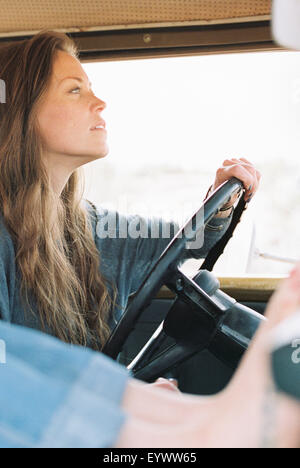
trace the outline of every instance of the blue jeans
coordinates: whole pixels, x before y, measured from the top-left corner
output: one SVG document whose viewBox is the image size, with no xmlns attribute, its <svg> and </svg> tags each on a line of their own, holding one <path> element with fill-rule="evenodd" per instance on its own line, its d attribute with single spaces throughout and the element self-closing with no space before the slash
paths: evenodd
<svg viewBox="0 0 300 468">
<path fill-rule="evenodd" d="M 1 379 L 0 392 L 0 447 L 111 447 L 115 442 L 126 416 L 120 407 L 121 400 L 129 377 L 125 368 L 100 353 L 79 346 L 69 345 L 41 332 L 0 321 L 0 375 Z"/>
</svg>

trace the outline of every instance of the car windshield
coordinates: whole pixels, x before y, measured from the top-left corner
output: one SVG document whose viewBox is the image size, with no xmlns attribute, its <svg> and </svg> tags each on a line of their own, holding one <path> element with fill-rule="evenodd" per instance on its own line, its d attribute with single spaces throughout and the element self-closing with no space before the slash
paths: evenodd
<svg viewBox="0 0 300 468">
<path fill-rule="evenodd" d="M 147 216 L 156 215 L 174 219 L 181 223 L 199 207 L 209 186 L 213 181 L 216 170 L 226 158 L 244 157 L 253 162 L 262 174 L 261 188 L 253 200 L 225 254 L 216 267 L 215 272 L 228 275 L 257 274 L 267 275 L 287 273 L 290 269 L 291 263 L 266 259 L 262 254 L 282 257 L 286 260 L 300 259 L 300 254 L 297 233 L 300 193 L 300 56 L 298 52 L 272 52 L 228 54 L 190 57 L 132 60 L 83 64 L 96 94 L 108 103 L 103 115 L 107 123 L 110 152 L 106 159 L 85 166 L 87 180 L 85 195 L 96 203 L 122 211 L 139 213 Z"/>
</svg>

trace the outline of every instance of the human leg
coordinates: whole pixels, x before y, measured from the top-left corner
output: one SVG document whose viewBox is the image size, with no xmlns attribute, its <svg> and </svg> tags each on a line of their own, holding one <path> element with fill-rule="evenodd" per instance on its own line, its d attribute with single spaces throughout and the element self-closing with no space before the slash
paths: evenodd
<svg viewBox="0 0 300 468">
<path fill-rule="evenodd" d="M 270 303 L 267 312 L 268 322 L 261 327 L 244 358 L 237 373 L 226 390 L 217 396 L 203 399 L 197 397 L 172 394 L 148 388 L 137 382 L 131 382 L 127 388 L 123 402 L 123 407 L 130 415 L 121 432 L 117 446 L 186 447 L 206 446 L 211 447 L 255 447 L 275 445 L 279 446 L 297 446 L 300 438 L 300 407 L 297 403 L 275 392 L 270 371 L 270 357 L 266 344 L 270 331 L 283 320 L 293 314 L 300 305 L 300 269 L 299 266 L 283 284 Z"/>
</svg>

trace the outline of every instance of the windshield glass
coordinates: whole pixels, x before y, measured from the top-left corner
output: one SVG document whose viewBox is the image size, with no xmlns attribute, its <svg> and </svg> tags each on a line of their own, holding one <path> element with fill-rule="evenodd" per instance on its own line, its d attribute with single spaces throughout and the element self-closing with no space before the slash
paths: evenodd
<svg viewBox="0 0 300 468">
<path fill-rule="evenodd" d="M 136 212 L 147 216 L 156 215 L 175 219 L 181 223 L 199 207 L 208 188 L 212 184 L 216 170 L 226 158 L 245 157 L 253 163 L 262 174 L 261 188 L 253 200 L 224 256 L 215 269 L 218 274 L 237 275 L 246 273 L 268 275 L 286 273 L 291 269 L 292 264 L 267 259 L 259 255 L 264 253 L 291 259 L 300 259 L 298 224 L 300 192 L 300 54 L 296 52 L 261 52 L 160 59 L 127 60 L 116 62 L 87 63 L 83 65 L 93 85 L 94 92 L 108 104 L 103 116 L 107 124 L 110 153 L 106 158 L 86 166 L 86 189 L 85 196 L 99 205 L 109 206 L 123 212 Z"/>
</svg>

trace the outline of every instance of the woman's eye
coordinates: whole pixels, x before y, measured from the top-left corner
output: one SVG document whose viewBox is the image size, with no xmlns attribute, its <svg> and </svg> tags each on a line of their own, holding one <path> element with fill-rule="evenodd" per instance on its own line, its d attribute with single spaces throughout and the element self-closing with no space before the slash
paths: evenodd
<svg viewBox="0 0 300 468">
<path fill-rule="evenodd" d="M 74 93 L 72 92 L 78 90 L 82 89 L 78 87 L 73 89 L 69 92 L 72 93 Z"/>
</svg>

